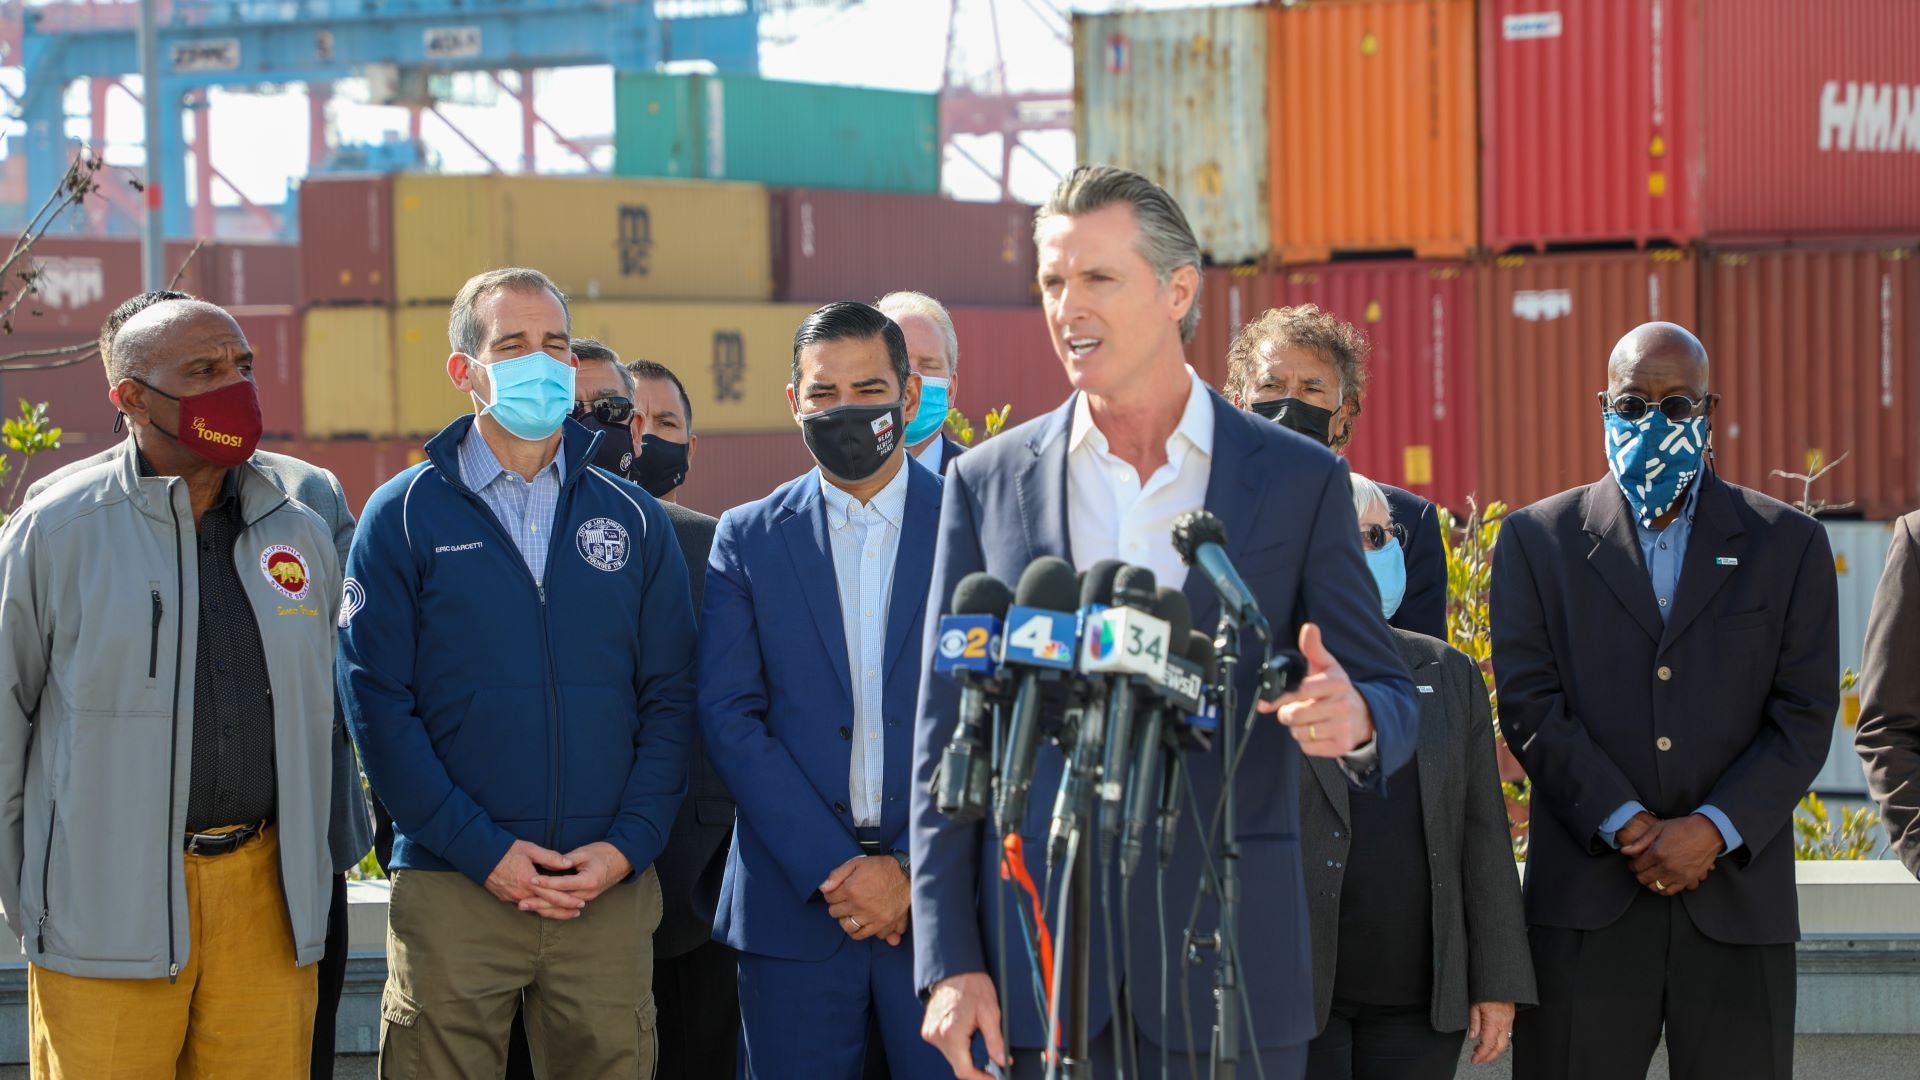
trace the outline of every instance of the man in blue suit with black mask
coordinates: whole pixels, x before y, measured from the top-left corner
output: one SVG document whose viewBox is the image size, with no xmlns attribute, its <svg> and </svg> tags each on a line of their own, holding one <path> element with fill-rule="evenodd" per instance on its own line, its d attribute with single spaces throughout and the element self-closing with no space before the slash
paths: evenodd
<svg viewBox="0 0 1920 1080">
<path fill-rule="evenodd" d="M 909 927 L 908 782 L 920 669 L 919 652 L 939 509 L 941 479 L 904 452 L 906 421 L 918 408 L 920 391 L 899 326 L 867 304 L 834 303 L 813 312 L 796 332 L 789 399 L 817 468 L 721 518 L 713 543 L 699 628 L 699 715 L 709 754 L 739 808 L 714 934 L 737 951 L 745 1073 L 760 1080 L 859 1078 L 868 1057 L 881 1057 L 896 1080 L 942 1075 L 940 1055 L 921 1041 Z"/>
<path fill-rule="evenodd" d="M 1184 365 L 1182 348 L 1198 321 L 1199 248 L 1180 208 L 1165 191 L 1137 173 L 1085 165 L 1066 176 L 1037 216 L 1036 232 L 1046 323 L 1076 393 L 1056 411 L 1002 434 L 959 459 L 946 479 L 926 626 L 935 628 L 959 579 L 981 569 L 1010 584 L 1040 555 L 1062 556 L 1084 569 L 1111 557 L 1151 569 L 1159 581 L 1184 584 L 1195 626 L 1211 630 L 1221 608 L 1206 575 L 1188 573 L 1173 551 L 1174 519 L 1202 507 L 1225 523 L 1226 551 L 1281 639 L 1297 636 L 1310 670 L 1299 690 L 1262 709 L 1240 764 L 1236 803 L 1242 913 L 1238 945 L 1242 990 L 1250 1018 L 1240 1036 L 1242 1076 L 1300 1077 L 1314 1028 L 1307 913 L 1297 839 L 1299 754 L 1336 759 L 1356 788 L 1377 791 L 1411 752 L 1416 712 L 1411 681 L 1398 659 L 1359 545 L 1346 468 L 1328 449 L 1227 403 Z M 917 987 L 929 997 L 923 1031 L 960 1078 L 984 1077 L 971 1052 L 976 1032 L 1003 1066 L 1014 1046 L 1013 1076 L 1041 1075 L 1046 1028 L 1022 960 L 998 971 L 995 943 L 1004 927 L 997 840 L 984 824 L 957 825 L 939 814 L 926 788 L 956 723 L 957 688 L 943 678 L 926 679 L 914 754 L 912 851 Z M 1199 923 L 1188 923 L 1203 878 L 1200 830 L 1188 813 L 1165 878 L 1164 916 L 1156 916 L 1155 873 L 1143 870 L 1126 887 L 1133 918 L 1122 942 L 1137 978 L 1121 987 L 1123 964 L 1092 934 L 1092 1076 L 1115 1076 L 1113 997 L 1130 1003 L 1140 1075 L 1188 1075 L 1189 1050 L 1206 1070 L 1212 1002 L 1212 973 L 1170 981 L 1165 1004 L 1157 971 L 1184 966 L 1185 927 L 1209 928 L 1217 921 L 1212 896 L 1199 897 Z M 1059 754 L 1046 749 L 1037 767 L 1024 833 L 1044 832 L 1059 777 Z M 1210 753 L 1188 752 L 1184 766 L 1203 816 L 1212 810 L 1223 785 L 1218 745 Z M 1237 701 L 1253 702 L 1257 644 L 1245 636 Z M 1029 844 L 1025 862 L 1036 882 L 1045 875 L 1043 844 Z M 1009 989 L 1008 1038 L 1003 1041 L 996 986 Z M 1178 1020 L 1183 1008 L 1196 1019 L 1191 1041 Z"/>
</svg>

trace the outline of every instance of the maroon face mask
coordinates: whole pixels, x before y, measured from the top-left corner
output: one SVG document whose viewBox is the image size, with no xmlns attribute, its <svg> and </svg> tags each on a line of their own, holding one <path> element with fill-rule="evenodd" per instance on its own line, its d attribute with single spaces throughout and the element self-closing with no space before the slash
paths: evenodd
<svg viewBox="0 0 1920 1080">
<path fill-rule="evenodd" d="M 155 424 L 155 428 L 191 452 L 216 465 L 231 467 L 247 461 L 256 449 L 263 426 L 255 385 L 251 380 L 245 380 L 205 393 L 176 397 L 136 378 L 144 387 L 179 404 L 180 430 L 177 434 Z"/>
</svg>

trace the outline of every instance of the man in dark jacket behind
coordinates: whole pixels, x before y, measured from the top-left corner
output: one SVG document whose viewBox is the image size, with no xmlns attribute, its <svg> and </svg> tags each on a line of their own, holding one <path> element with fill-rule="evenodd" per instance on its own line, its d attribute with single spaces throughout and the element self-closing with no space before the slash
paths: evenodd
<svg viewBox="0 0 1920 1080">
<path fill-rule="evenodd" d="M 474 397 L 477 416 L 459 419 L 427 444 L 428 460 L 390 480 L 371 498 L 350 556 L 342 614 L 340 685 L 372 785 L 396 822 L 380 1070 L 387 1076 L 498 1076 L 505 1065 L 508 1026 L 524 992 L 527 1032 L 536 1069 L 548 1076 L 652 1075 L 656 1059 L 651 936 L 660 919 L 662 897 L 654 870 L 685 789 L 691 732 L 693 616 L 685 564 L 666 513 L 647 492 L 590 465 L 598 437 L 573 422 L 574 372 L 566 298 L 539 271 L 506 268 L 471 279 L 452 305 L 447 369 L 455 387 Z"/>
</svg>

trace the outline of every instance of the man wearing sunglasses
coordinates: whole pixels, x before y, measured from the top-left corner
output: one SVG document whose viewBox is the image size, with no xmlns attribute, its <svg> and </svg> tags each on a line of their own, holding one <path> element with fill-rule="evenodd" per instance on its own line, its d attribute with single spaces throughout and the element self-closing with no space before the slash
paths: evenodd
<svg viewBox="0 0 1920 1080">
<path fill-rule="evenodd" d="M 1829 542 L 1817 522 L 1785 504 L 1723 480 L 1711 467 L 1710 433 L 1718 398 L 1709 392 L 1707 353 L 1691 332 L 1669 323 L 1648 323 L 1631 332 L 1614 348 L 1600 404 L 1609 477 L 1518 511 L 1507 519 L 1494 554 L 1491 608 L 1501 726 L 1535 791 L 1525 900 L 1541 1005 L 1520 1015 L 1514 1035 L 1516 1080 L 1642 1076 L 1664 1031 L 1674 1076 L 1790 1077 L 1795 1005 L 1794 942 L 1799 938 L 1790 816 L 1827 756 L 1839 684 L 1836 585 Z"/>
</svg>

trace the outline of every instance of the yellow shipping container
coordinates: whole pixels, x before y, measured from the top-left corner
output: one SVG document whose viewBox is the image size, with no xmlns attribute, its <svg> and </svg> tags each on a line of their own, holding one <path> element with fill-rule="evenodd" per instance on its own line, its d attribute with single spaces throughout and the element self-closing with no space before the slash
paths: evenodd
<svg viewBox="0 0 1920 1080">
<path fill-rule="evenodd" d="M 395 296 L 399 305 L 446 304 L 472 275 L 498 266 L 529 266 L 547 273 L 569 295 L 580 300 L 766 300 L 772 293 L 768 192 L 761 185 L 694 181 L 404 174 L 395 178 L 394 203 Z"/>
<path fill-rule="evenodd" d="M 814 305 L 588 302 L 573 307 L 573 334 L 603 341 L 627 360 L 648 359 L 669 367 L 684 384 L 693 407 L 695 433 L 781 432 L 795 429 L 785 391 L 790 379 L 793 334 Z"/>
<path fill-rule="evenodd" d="M 314 308 L 302 314 L 304 426 L 309 437 L 322 438 L 348 435 L 386 438 L 394 434 L 395 406 L 393 374 L 393 318 L 387 309 L 375 307 Z"/>
<path fill-rule="evenodd" d="M 768 191 L 761 185 L 694 181 L 504 176 L 491 179 L 497 194 L 499 227 L 504 240 L 500 263 L 539 268 L 576 300 L 765 301 L 772 295 Z"/>
<path fill-rule="evenodd" d="M 392 376 L 396 400 L 396 430 L 400 436 L 425 437 L 438 432 L 456 417 L 472 411 L 472 399 L 455 389 L 445 367 L 451 351 L 447 334 L 448 311 L 437 305 L 398 309 L 394 317 L 394 368 Z"/>
</svg>

